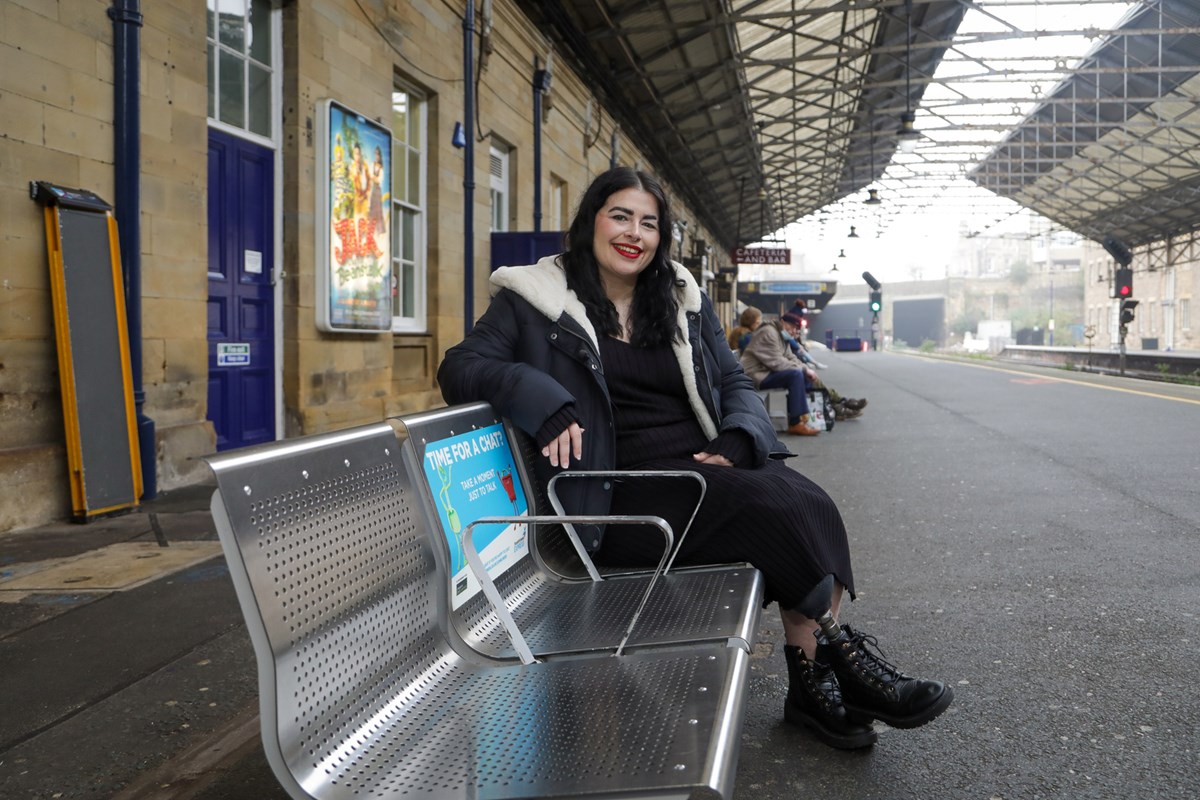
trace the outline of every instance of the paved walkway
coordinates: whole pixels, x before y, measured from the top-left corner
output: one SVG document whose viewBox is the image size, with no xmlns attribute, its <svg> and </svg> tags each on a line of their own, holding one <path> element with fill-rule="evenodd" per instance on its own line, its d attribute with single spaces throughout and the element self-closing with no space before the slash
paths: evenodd
<svg viewBox="0 0 1200 800">
<path fill-rule="evenodd" d="M 256 800 L 286 797 L 270 773 L 259 744 L 257 685 L 254 660 L 208 508 L 213 486 L 200 485 L 162 494 L 135 511 L 83 525 L 66 523 L 0 536 L 0 723 L 0 798 L 70 798 Z M 825 749 L 803 734 L 778 721 L 784 682 L 777 616 L 772 608 L 765 616 L 755 655 L 752 719 L 817 752 Z M 744 778 L 756 754 L 747 752 L 740 773 Z"/>
<path fill-rule="evenodd" d="M 1200 797 L 1200 696 L 1194 679 L 1200 576 L 1196 571 L 1195 428 L 1200 389 L 1049 370 L 882 354 L 830 354 L 826 378 L 841 390 L 872 399 L 865 415 L 810 440 L 791 440 L 799 456 L 788 463 L 821 482 L 839 504 L 850 531 L 860 598 L 844 613 L 850 622 L 880 636 L 888 656 L 915 673 L 948 679 L 956 689 L 956 704 L 935 723 L 911 732 L 880 727 L 879 743 L 869 752 L 832 751 L 779 719 L 786 683 L 777 613 L 768 608 L 756 638 L 735 800 L 844 796 L 862 800 L 994 800 L 1152 797 L 1171 800 Z M 211 486 L 164 493 L 135 512 L 85 525 L 59 525 L 0 535 L 0 798 L 28 799 L 284 800 L 258 745 L 256 665 L 207 509 Z M 1121 420 L 1120 439 L 1096 420 Z"/>
<path fill-rule="evenodd" d="M 134 512 L 81 525 L 67 523 L 0 535 L 0 735 L 0 796 L 7 798 L 111 798 L 143 776 L 193 748 L 206 747 L 257 704 L 253 658 L 207 507 L 212 487 L 196 486 L 163 494 Z"/>
</svg>

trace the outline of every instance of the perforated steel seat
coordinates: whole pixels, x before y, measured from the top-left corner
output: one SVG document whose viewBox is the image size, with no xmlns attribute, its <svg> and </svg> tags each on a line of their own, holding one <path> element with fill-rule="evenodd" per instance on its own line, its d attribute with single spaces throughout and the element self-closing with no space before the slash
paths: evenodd
<svg viewBox="0 0 1200 800">
<path fill-rule="evenodd" d="M 714 643 L 612 656 L 569 657 L 524 666 L 488 661 L 447 637 L 445 577 L 438 572 L 423 514 L 401 462 L 392 426 L 379 424 L 210 457 L 218 484 L 212 511 L 257 657 L 264 751 L 282 786 L 295 798 L 470 798 L 655 796 L 683 798 L 699 791 L 728 796 L 732 790 L 748 665 L 746 652 Z"/>
<path fill-rule="evenodd" d="M 556 569 L 547 568 L 544 551 L 530 548 L 496 580 L 497 588 L 532 653 L 539 656 L 585 651 L 614 650 L 624 639 L 626 631 L 654 577 L 651 570 L 622 570 L 593 581 L 583 569 L 571 574 L 566 562 L 580 559 L 561 534 L 549 541 L 558 545 Z M 722 642 L 749 652 L 761 609 L 763 593 L 762 574 L 745 563 L 673 570 L 658 578 L 625 646 L 639 648 L 707 641 Z M 427 448 L 472 431 L 503 427 L 508 456 L 519 471 L 528 509 L 538 509 L 539 498 L 524 464 L 528 454 L 519 445 L 519 438 L 486 403 L 476 403 L 397 418 L 409 473 L 421 477 Z M 469 646 L 496 659 L 517 657 L 510 637 L 485 595 L 478 594 L 450 614 L 456 631 Z M 437 519 L 433 487 L 423 480 L 419 487 L 431 519 Z M 546 542 L 540 525 L 530 535 L 535 548 Z"/>
</svg>

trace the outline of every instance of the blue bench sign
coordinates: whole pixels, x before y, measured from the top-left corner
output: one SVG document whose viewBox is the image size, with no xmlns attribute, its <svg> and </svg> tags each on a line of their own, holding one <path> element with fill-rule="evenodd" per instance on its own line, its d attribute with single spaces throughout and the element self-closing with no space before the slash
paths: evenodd
<svg viewBox="0 0 1200 800">
<path fill-rule="evenodd" d="M 425 449 L 424 470 L 449 547 L 452 608 L 457 609 L 481 589 L 466 563 L 463 538 L 466 527 L 474 520 L 487 516 L 526 516 L 528 512 L 525 492 L 511 456 L 511 450 L 502 424 L 490 426 L 428 443 Z M 494 580 L 525 555 L 525 524 L 479 526 L 475 529 L 473 541 L 489 574 Z"/>
</svg>

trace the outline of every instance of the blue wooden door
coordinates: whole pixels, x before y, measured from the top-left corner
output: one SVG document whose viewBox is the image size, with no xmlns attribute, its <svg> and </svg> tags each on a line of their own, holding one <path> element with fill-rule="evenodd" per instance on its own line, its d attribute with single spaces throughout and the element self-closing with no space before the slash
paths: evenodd
<svg viewBox="0 0 1200 800">
<path fill-rule="evenodd" d="M 208 277 L 209 291 L 207 320 L 209 351 L 208 417 L 216 430 L 218 451 L 274 440 L 275 436 L 275 410 L 274 319 L 272 276 L 273 264 L 274 218 L 273 151 L 210 128 L 208 158 Z"/>
</svg>

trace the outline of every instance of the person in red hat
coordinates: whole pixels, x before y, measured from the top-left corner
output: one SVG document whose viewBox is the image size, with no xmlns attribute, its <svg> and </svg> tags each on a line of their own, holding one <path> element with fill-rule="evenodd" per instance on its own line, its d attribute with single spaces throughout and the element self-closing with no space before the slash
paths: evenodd
<svg viewBox="0 0 1200 800">
<path fill-rule="evenodd" d="M 755 327 L 755 333 L 767 329 L 754 353 L 747 359 L 753 335 L 749 336 L 741 351 L 741 363 L 747 374 L 755 381 L 756 389 L 785 388 L 789 389 L 789 417 L 793 416 L 790 401 L 790 387 L 794 382 L 799 385 L 797 375 L 783 374 L 773 377 L 767 377 L 773 372 L 803 372 L 804 393 L 822 389 L 828 392 L 830 403 L 838 420 L 853 419 L 861 415 L 868 402 L 865 398 L 852 398 L 843 396 L 818 377 L 812 367 L 824 367 L 809 359 L 800 341 L 803 331 L 803 311 L 798 307 L 793 307 L 776 322 Z M 798 435 L 812 435 L 801 432 L 801 425 L 793 432 L 789 421 L 789 432 Z M 806 401 L 801 414 L 809 414 Z M 783 347 L 776 340 L 782 338 Z"/>
<path fill-rule="evenodd" d="M 788 427 L 786 432 L 791 435 L 814 436 L 822 430 L 811 423 L 807 395 L 810 383 L 817 382 L 816 372 L 804 364 L 788 345 L 787 338 L 799 335 L 803 318 L 793 311 L 788 311 L 777 320 L 763 323 L 752 335 L 741 356 L 742 366 L 758 389 L 783 388 L 787 390 Z"/>
</svg>

